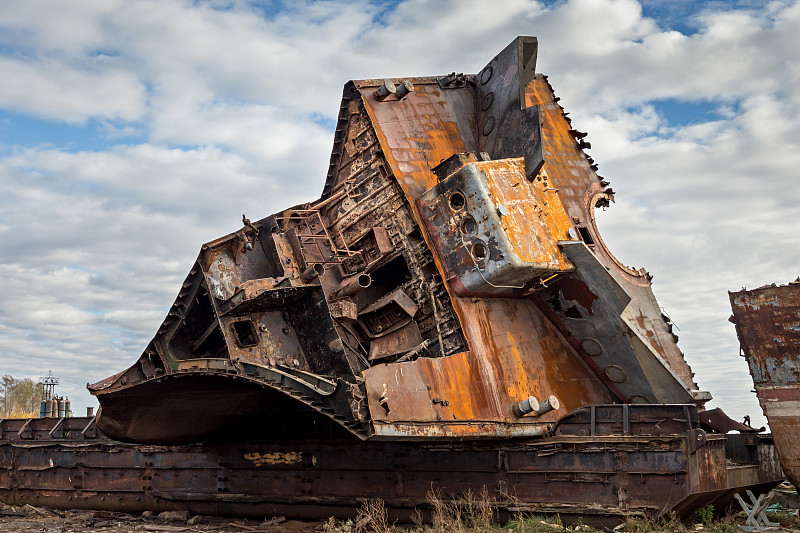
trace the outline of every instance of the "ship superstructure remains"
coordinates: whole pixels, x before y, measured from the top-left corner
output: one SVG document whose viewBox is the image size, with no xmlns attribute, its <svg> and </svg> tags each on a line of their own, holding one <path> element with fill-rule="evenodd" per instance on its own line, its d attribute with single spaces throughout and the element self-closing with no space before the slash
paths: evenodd
<svg viewBox="0 0 800 533">
<path fill-rule="evenodd" d="M 615 195 L 585 152 L 587 135 L 573 128 L 545 76 L 536 72 L 537 38 L 518 37 L 477 74 L 350 82 L 345 86 L 328 174 L 321 198 L 252 222 L 245 218 L 240 230 L 204 245 L 161 327 L 132 368 L 89 387 L 102 404 L 97 426 L 112 438 L 132 442 L 173 443 L 238 435 L 261 419 L 271 435 L 303 436 L 317 432 L 345 432 L 363 439 L 435 439 L 534 436 L 544 434 L 558 418 L 583 406 L 617 403 L 702 404 L 711 397 L 697 388 L 671 327 L 652 294 L 649 273 L 624 266 L 606 248 L 594 222 L 595 208 L 608 205 Z"/>
</svg>

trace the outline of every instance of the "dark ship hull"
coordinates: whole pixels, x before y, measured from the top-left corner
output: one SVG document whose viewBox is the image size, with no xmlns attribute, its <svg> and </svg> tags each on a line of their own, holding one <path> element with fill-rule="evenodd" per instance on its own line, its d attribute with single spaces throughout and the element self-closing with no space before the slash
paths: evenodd
<svg viewBox="0 0 800 533">
<path fill-rule="evenodd" d="M 729 293 L 733 314 L 731 321 L 735 324 L 742 351 L 747 361 L 760 405 L 769 422 L 783 469 L 789 481 L 796 487 L 800 487 L 800 282 L 787 285 L 766 287 Z"/>
<path fill-rule="evenodd" d="M 561 420 L 550 437 L 534 439 L 452 440 L 448 442 L 360 440 L 344 436 L 321 425 L 301 438 L 161 446 L 128 444 L 110 440 L 97 431 L 92 418 L 13 420 L 0 420 L 0 453 L 5 465 L 0 471 L 0 500 L 6 504 L 67 509 L 96 509 L 132 513 L 188 510 L 191 514 L 263 518 L 277 515 L 305 519 L 345 518 L 355 516 L 364 499 L 377 498 L 383 500 L 393 519 L 409 520 L 418 511 L 429 512 L 428 492 L 435 490 L 444 500 L 484 492 L 497 517 L 510 517 L 520 512 L 558 513 L 567 524 L 570 520 L 615 525 L 629 517 L 675 513 L 685 517 L 709 503 L 722 510 L 747 488 L 758 493 L 769 491 L 782 478 L 770 436 L 710 434 L 699 440 L 698 412 L 690 406 L 631 406 L 628 412 L 620 405 L 584 409 Z"/>
<path fill-rule="evenodd" d="M 345 436 L 349 434 L 335 419 L 327 417 L 328 413 L 318 412 L 290 394 L 265 386 L 259 380 L 223 375 L 192 374 L 185 375 L 170 375 L 149 380 L 122 394 L 114 395 L 104 401 L 102 411 L 97 415 L 107 424 L 102 431 L 125 442 L 169 444 L 196 442 L 238 442 L 281 438 L 289 435 L 295 438 L 311 435 L 313 427 L 321 424 L 330 426 L 333 435 Z M 268 425 L 254 424 L 253 421 L 271 421 Z M 167 413 L 164 405 L 170 406 Z"/>
</svg>

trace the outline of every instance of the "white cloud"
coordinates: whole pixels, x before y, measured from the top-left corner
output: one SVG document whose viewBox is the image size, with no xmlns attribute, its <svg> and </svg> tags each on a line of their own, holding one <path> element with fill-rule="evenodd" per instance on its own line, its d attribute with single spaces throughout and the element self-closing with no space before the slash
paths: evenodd
<svg viewBox="0 0 800 533">
<path fill-rule="evenodd" d="M 25 60 L 0 58 L 0 67 L 4 80 L 0 87 L 0 107 L 8 108 L 42 118 L 80 124 L 93 117 L 101 117 L 134 121 L 139 120 L 145 111 L 145 88 L 134 75 L 119 69 L 78 69 L 60 62 L 49 60 L 39 62 L 35 66 Z"/>
</svg>

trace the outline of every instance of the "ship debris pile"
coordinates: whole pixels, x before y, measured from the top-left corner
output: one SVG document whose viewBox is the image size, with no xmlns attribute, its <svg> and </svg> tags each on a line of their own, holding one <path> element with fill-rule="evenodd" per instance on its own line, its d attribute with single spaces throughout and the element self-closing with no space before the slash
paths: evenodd
<svg viewBox="0 0 800 533">
<path fill-rule="evenodd" d="M 422 505 L 431 486 L 449 495 L 487 487 L 502 508 L 606 516 L 690 512 L 702 505 L 729 501 L 735 491 L 767 489 L 781 480 L 770 439 L 750 431 L 725 437 L 724 417 L 701 415 L 710 395 L 700 389 L 652 292 L 649 273 L 622 265 L 605 246 L 595 223 L 595 208 L 609 206 L 615 195 L 589 155 L 586 134 L 574 129 L 546 77 L 536 72 L 537 38 L 520 36 L 476 74 L 349 82 L 344 89 L 327 178 L 320 198 L 253 221 L 244 216 L 240 230 L 203 245 L 163 324 L 132 367 L 89 387 L 101 404 L 94 438 L 83 431 L 80 462 L 66 451 L 50 476 L 46 495 L 20 469 L 6 498 L 64 498 L 71 489 L 71 507 L 186 509 L 241 514 L 332 514 L 357 507 L 362 499 L 380 497 L 398 514 Z M 39 458 L 20 452 L 25 435 L 44 435 L 48 427 L 4 428 L 5 444 L 19 463 L 34 464 Z M 39 452 L 54 453 L 66 446 L 46 437 Z"/>
<path fill-rule="evenodd" d="M 582 406 L 614 403 L 703 404 L 711 395 L 699 390 L 652 293 L 647 272 L 622 266 L 605 247 L 594 222 L 594 209 L 614 196 L 583 149 L 588 143 L 572 127 L 545 76 L 535 73 L 537 40 L 521 36 L 476 75 L 349 82 L 345 87 L 327 180 L 321 198 L 253 222 L 246 219 L 241 230 L 204 245 L 161 328 L 132 368 L 89 387 L 102 404 L 97 426 L 110 437 L 131 442 L 176 443 L 218 435 L 228 438 L 257 419 L 271 420 L 270 433 L 303 434 L 311 423 L 326 420 L 359 438 L 488 438 L 542 435 L 560 417 Z"/>
</svg>

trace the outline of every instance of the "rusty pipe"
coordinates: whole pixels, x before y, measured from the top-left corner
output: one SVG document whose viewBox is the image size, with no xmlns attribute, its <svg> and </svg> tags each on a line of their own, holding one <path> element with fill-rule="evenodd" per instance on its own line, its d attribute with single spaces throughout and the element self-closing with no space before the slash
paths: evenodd
<svg viewBox="0 0 800 533">
<path fill-rule="evenodd" d="M 344 279 L 331 295 L 332 298 L 337 298 L 351 296 L 370 286 L 372 281 L 370 275 L 362 273 L 363 274 L 357 274 Z"/>
<path fill-rule="evenodd" d="M 316 263 L 306 269 L 301 275 L 301 279 L 306 283 L 308 283 L 319 277 L 323 275 L 325 271 L 325 266 L 321 263 Z"/>
</svg>

